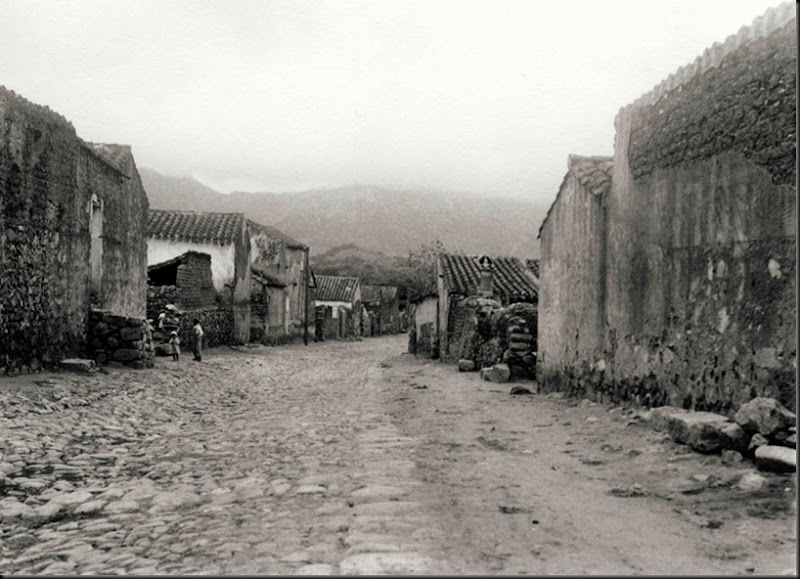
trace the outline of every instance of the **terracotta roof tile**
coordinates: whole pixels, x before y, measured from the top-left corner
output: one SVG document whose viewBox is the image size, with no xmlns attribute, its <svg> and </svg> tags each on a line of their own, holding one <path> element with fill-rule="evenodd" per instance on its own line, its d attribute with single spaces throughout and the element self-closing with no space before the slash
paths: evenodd
<svg viewBox="0 0 800 579">
<path fill-rule="evenodd" d="M 381 302 L 379 301 L 389 302 L 393 301 L 397 295 L 397 286 L 381 285 L 361 285 L 361 294 L 362 302 L 368 303 Z"/>
<path fill-rule="evenodd" d="M 316 291 L 316 299 L 322 301 L 336 301 L 351 302 L 355 300 L 356 294 L 356 289 L 359 285 L 359 278 L 320 275 L 316 275 L 317 290 Z"/>
<path fill-rule="evenodd" d="M 543 228 L 554 208 L 557 204 L 569 176 L 574 176 L 587 191 L 598 197 L 605 195 L 610 191 L 612 182 L 613 157 L 603 156 L 590 156 L 568 155 L 568 170 L 557 194 L 539 228 L 537 237 L 541 237 Z"/>
<path fill-rule="evenodd" d="M 217 213 L 150 209 L 148 222 L 149 236 L 154 238 L 226 245 L 234 242 L 238 239 L 245 224 L 244 214 L 238 213 Z"/>
<path fill-rule="evenodd" d="M 519 300 L 534 299 L 538 297 L 538 281 L 519 259 L 506 257 L 492 257 L 492 262 L 494 287 L 495 293 Z M 480 282 L 480 269 L 477 256 L 442 254 L 440 260 L 445 287 L 449 292 L 464 295 L 471 295 L 476 293 Z"/>
</svg>

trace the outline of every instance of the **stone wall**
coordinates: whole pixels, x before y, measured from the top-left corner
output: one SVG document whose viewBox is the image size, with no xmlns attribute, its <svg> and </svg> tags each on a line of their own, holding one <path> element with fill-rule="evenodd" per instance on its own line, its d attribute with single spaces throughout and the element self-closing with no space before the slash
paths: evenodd
<svg viewBox="0 0 800 579">
<path fill-rule="evenodd" d="M 234 316 L 232 307 L 228 305 L 218 307 L 204 308 L 185 311 L 181 317 L 178 333 L 181 340 L 181 347 L 184 352 L 191 352 L 194 337 L 192 332 L 193 320 L 198 318 L 204 331 L 203 348 L 211 348 L 235 344 L 234 323 Z"/>
<path fill-rule="evenodd" d="M 148 286 L 147 291 L 147 318 L 155 324 L 158 320 L 158 316 L 165 310 L 165 306 L 169 304 L 176 305 L 178 293 L 178 288 L 173 285 L 167 285 L 165 286 Z"/>
<path fill-rule="evenodd" d="M 635 103 L 621 110 L 616 120 L 615 153 L 611 191 L 603 201 L 607 269 L 601 279 L 556 275 L 549 262 L 555 253 L 543 248 L 542 279 L 551 294 L 589 291 L 587 284 L 604 286 L 604 326 L 592 351 L 570 345 L 571 335 L 561 335 L 561 351 L 544 344 L 542 365 L 545 387 L 611 400 L 630 399 L 649 406 L 666 404 L 730 414 L 743 403 L 757 396 L 775 397 L 794 410 L 796 391 L 796 223 L 796 44 L 794 8 L 788 2 L 700 58 Z M 553 233 L 553 243 L 575 244 L 582 230 L 566 222 Z"/>
<path fill-rule="evenodd" d="M 213 285 L 211 267 L 211 257 L 206 254 L 192 252 L 186 254 L 177 268 L 176 275 L 176 285 L 178 289 L 175 305 L 180 308 L 185 310 L 211 307 L 217 303 L 217 296 Z"/>
<path fill-rule="evenodd" d="M 467 297 L 452 302 L 450 318 L 455 320 L 449 342 L 448 360 L 472 360 L 476 369 L 489 367 L 501 362 L 509 364 L 512 378 L 534 378 L 536 374 L 536 358 L 537 304 L 518 303 L 503 307 L 495 300 L 476 297 Z"/>
<path fill-rule="evenodd" d="M 107 311 L 93 310 L 90 315 L 90 346 L 89 351 L 90 357 L 100 365 L 111 363 L 116 363 L 135 368 L 143 368 L 152 367 L 154 354 L 150 324 L 145 319 L 120 316 Z"/>
<path fill-rule="evenodd" d="M 146 291 L 145 233 L 148 202 L 128 148 L 114 146 L 120 155 L 119 164 L 111 163 L 93 146 L 80 140 L 70 122 L 47 108 L 33 104 L 0 86 L 0 373 L 15 373 L 53 364 L 66 357 L 83 357 L 87 354 L 90 304 L 124 315 L 140 317 L 145 315 Z M 93 195 L 102 209 L 102 232 L 98 284 L 92 289 L 91 215 Z"/>
</svg>

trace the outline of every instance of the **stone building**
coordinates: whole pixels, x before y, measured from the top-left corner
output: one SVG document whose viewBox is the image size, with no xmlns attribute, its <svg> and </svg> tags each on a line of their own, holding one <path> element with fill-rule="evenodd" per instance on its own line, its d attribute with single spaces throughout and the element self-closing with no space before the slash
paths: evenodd
<svg viewBox="0 0 800 579">
<path fill-rule="evenodd" d="M 317 309 L 324 309 L 324 315 L 321 319 L 323 324 L 322 333 L 325 338 L 339 339 L 344 338 L 357 338 L 361 336 L 361 324 L 362 292 L 359 278 L 321 275 L 316 275 L 315 304 Z"/>
<path fill-rule="evenodd" d="M 48 108 L 30 102 L 4 87 L 0 87 L 0 207 L 0 373 L 16 373 L 55 363 L 66 357 L 84 357 L 90 353 L 90 311 L 99 309 L 122 318 L 144 318 L 146 307 L 146 239 L 148 202 L 129 146 L 88 143 L 79 138 L 70 122 Z"/>
<path fill-rule="evenodd" d="M 543 301 L 539 319 L 539 376 L 545 387 L 612 399 L 630 399 L 652 406 L 668 403 L 692 409 L 727 413 L 756 396 L 772 396 L 794 409 L 796 392 L 796 22 L 794 5 L 786 2 L 712 48 L 618 113 L 615 121 L 616 135 L 610 183 L 597 189 L 580 178 L 579 170 L 607 172 L 607 161 L 571 158 L 568 175 L 540 232 L 542 243 L 541 277 Z"/>
<path fill-rule="evenodd" d="M 252 277 L 251 340 L 267 343 L 286 342 L 302 338 L 307 344 L 309 332 L 314 329 L 314 311 L 308 291 L 311 275 L 309 265 L 309 248 L 276 228 L 247 220 L 250 237 L 250 248 Z"/>
<path fill-rule="evenodd" d="M 369 314 L 370 324 L 369 331 L 364 335 L 381 335 L 399 332 L 400 318 L 398 288 L 393 286 L 362 285 L 362 303 Z"/>
<path fill-rule="evenodd" d="M 211 281 L 216 295 L 214 307 L 196 308 L 194 313 L 201 321 L 206 329 L 219 326 L 221 332 L 227 332 L 226 328 L 232 327 L 232 342 L 237 343 L 246 343 L 250 340 L 251 292 L 250 243 L 249 230 L 243 214 L 161 210 L 149 210 L 149 234 L 147 244 L 147 260 L 150 265 L 162 264 L 190 252 L 210 255 Z M 208 341 L 213 342 L 211 335 Z"/>
</svg>

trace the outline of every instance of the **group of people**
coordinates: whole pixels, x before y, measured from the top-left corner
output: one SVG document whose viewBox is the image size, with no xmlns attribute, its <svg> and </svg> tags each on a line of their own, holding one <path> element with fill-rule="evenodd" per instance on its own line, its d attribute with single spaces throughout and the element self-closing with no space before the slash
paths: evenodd
<svg viewBox="0 0 800 579">
<path fill-rule="evenodd" d="M 200 323 L 199 319 L 195 318 L 193 321 L 192 333 L 193 339 L 192 350 L 193 348 L 194 361 L 202 361 L 202 344 L 204 332 Z M 178 361 L 181 353 L 180 344 L 181 342 L 177 332 L 172 330 L 169 342 L 173 360 Z"/>
</svg>

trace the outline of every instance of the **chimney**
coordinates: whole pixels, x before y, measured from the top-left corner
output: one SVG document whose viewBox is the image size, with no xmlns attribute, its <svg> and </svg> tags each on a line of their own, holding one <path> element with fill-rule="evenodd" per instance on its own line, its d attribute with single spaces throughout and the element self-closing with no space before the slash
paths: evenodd
<svg viewBox="0 0 800 579">
<path fill-rule="evenodd" d="M 491 298 L 494 294 L 493 266 L 492 261 L 488 256 L 482 255 L 477 260 L 480 275 L 480 279 L 478 288 L 478 292 L 481 297 Z"/>
</svg>

